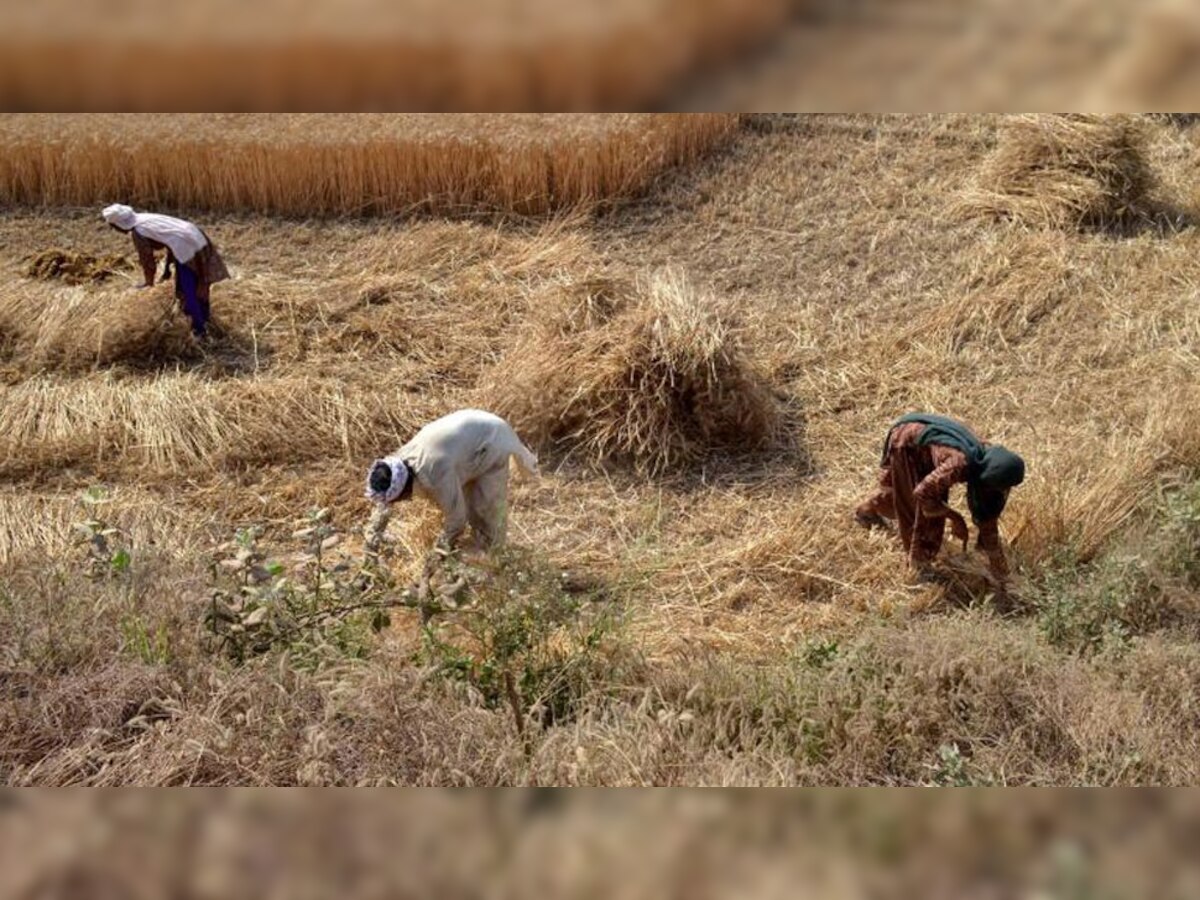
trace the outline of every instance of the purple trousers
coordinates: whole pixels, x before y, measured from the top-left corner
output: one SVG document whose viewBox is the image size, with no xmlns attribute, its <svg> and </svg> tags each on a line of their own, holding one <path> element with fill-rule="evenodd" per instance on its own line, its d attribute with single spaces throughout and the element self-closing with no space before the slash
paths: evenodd
<svg viewBox="0 0 1200 900">
<path fill-rule="evenodd" d="M 176 293 L 181 299 L 184 311 L 191 321 L 193 333 L 198 337 L 204 336 L 210 313 L 210 307 L 208 299 L 200 296 L 198 275 L 186 265 L 175 264 L 175 283 Z"/>
</svg>

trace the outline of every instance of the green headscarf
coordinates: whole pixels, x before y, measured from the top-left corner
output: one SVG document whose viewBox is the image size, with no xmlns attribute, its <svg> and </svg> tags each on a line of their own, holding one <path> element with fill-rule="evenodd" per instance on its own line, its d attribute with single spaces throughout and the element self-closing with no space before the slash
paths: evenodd
<svg viewBox="0 0 1200 900">
<path fill-rule="evenodd" d="M 892 431 L 900 425 L 915 423 L 926 426 L 917 441 L 922 446 L 933 444 L 952 447 L 963 453 L 967 460 L 967 500 L 973 521 L 977 524 L 995 519 L 1004 511 L 1009 489 L 1023 482 L 1025 466 L 1021 457 L 999 445 L 985 445 L 961 422 L 934 414 L 912 413 L 901 417 L 889 430 L 883 449 L 883 460 L 886 464 Z"/>
</svg>

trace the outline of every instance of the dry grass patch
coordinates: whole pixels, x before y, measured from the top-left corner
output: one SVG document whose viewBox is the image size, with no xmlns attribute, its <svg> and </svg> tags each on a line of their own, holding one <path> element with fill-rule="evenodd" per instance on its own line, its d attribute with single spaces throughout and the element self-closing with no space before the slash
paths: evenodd
<svg viewBox="0 0 1200 900">
<path fill-rule="evenodd" d="M 665 271 L 634 284 L 593 279 L 567 285 L 555 300 L 548 300 L 543 316 L 500 362 L 481 389 L 491 406 L 511 421 L 525 438 L 537 445 L 578 453 L 590 463 L 629 461 L 651 473 L 695 463 L 716 449 L 747 451 L 769 446 L 779 435 L 783 419 L 781 405 L 742 344 L 730 307 L 696 290 L 680 273 Z"/>
<path fill-rule="evenodd" d="M 1147 132 L 1141 120 L 1132 116 L 1056 115 L 1032 115 L 1012 118 L 1001 132 L 996 149 L 983 163 L 974 185 L 963 194 L 956 207 L 959 214 L 1009 220 L 1036 227 L 1075 229 L 1108 227 L 1132 220 L 1146 211 L 1154 178 L 1147 163 Z"/>
<path fill-rule="evenodd" d="M 1071 306 L 1078 284 L 1065 235 L 1038 233 L 1025 234 L 982 251 L 964 264 L 964 273 L 927 312 L 917 317 L 907 328 L 898 329 L 905 340 L 925 339 L 934 334 L 945 339 L 944 349 L 956 354 L 970 345 L 1003 352 L 1034 339 L 1041 327 L 1050 327 L 1061 318 L 1060 307 Z"/>
<path fill-rule="evenodd" d="M 1156 496 L 1164 476 L 1182 472 L 1185 477 L 1200 469 L 1200 432 L 1191 411 L 1200 400 L 1194 389 L 1176 389 L 1151 400 L 1140 423 L 1127 423 L 1101 439 L 1079 428 L 1076 439 L 1046 448 L 1055 454 L 1053 469 L 1032 472 L 1029 484 L 1021 486 L 1024 493 L 1038 495 L 1040 503 L 1016 506 L 1007 524 L 1009 538 L 1027 565 L 1039 570 L 1056 554 L 1068 550 L 1082 563 L 1095 557 L 1116 534 L 1146 512 L 1149 504 Z"/>
<path fill-rule="evenodd" d="M 219 534 L 212 526 L 212 514 L 185 503 L 178 497 L 169 498 L 126 485 L 104 492 L 101 499 L 89 509 L 79 497 L 25 488 L 0 489 L 0 569 L 23 559 L 39 563 L 77 553 L 81 535 L 74 525 L 99 514 L 113 527 L 119 529 L 119 541 L 123 544 L 181 554 L 206 548 Z"/>
</svg>

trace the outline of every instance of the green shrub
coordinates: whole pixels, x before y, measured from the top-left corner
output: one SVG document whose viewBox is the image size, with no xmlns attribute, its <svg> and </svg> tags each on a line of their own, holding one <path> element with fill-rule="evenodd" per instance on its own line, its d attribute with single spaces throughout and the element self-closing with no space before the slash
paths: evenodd
<svg viewBox="0 0 1200 900">
<path fill-rule="evenodd" d="M 613 677 L 606 667 L 607 652 L 612 648 L 620 610 L 598 589 L 578 591 L 567 581 L 567 575 L 527 549 L 509 547 L 490 558 L 481 569 L 466 565 L 453 557 L 446 558 L 443 593 L 451 608 L 427 621 L 425 629 L 425 661 L 436 666 L 439 673 L 464 681 L 478 691 L 487 708 L 510 707 L 523 729 L 528 717 L 543 727 L 570 718 L 579 702 Z"/>
</svg>

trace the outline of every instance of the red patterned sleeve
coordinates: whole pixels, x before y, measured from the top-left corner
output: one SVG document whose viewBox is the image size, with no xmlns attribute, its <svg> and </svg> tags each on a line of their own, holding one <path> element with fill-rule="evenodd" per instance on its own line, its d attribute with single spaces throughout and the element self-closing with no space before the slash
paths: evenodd
<svg viewBox="0 0 1200 900">
<path fill-rule="evenodd" d="M 914 498 L 920 506 L 930 511 L 939 511 L 951 487 L 966 480 L 967 465 L 965 456 L 961 452 L 947 448 L 937 448 L 938 452 L 935 457 L 936 468 L 920 482 L 914 490 Z"/>
<path fill-rule="evenodd" d="M 154 248 L 150 241 L 135 231 L 131 231 L 132 238 L 143 272 L 145 283 L 149 285 L 155 284 L 155 275 L 156 265 Z"/>
</svg>

